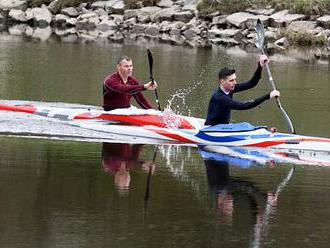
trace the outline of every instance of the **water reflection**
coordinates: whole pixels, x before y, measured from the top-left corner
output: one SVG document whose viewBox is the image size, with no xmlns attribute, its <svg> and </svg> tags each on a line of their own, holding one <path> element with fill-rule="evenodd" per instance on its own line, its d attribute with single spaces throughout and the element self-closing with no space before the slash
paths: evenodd
<svg viewBox="0 0 330 248">
<path fill-rule="evenodd" d="M 130 171 L 134 169 L 140 168 L 144 171 L 150 175 L 154 173 L 156 167 L 154 163 L 155 159 L 148 161 L 144 161 L 139 159 L 139 157 L 144 145 L 138 144 L 129 144 L 107 143 L 103 143 L 102 150 L 102 166 L 104 170 L 114 176 L 114 183 L 119 192 L 128 192 L 130 184 L 131 179 L 130 175 Z"/>
<path fill-rule="evenodd" d="M 250 158 L 238 158 L 224 154 L 218 154 L 200 149 L 200 153 L 204 160 L 209 188 L 212 194 L 214 194 L 216 198 L 216 209 L 219 213 L 219 222 L 232 226 L 236 224 L 242 225 L 242 218 L 234 218 L 236 216 L 243 216 L 238 211 L 249 210 L 251 218 L 250 223 L 252 233 L 251 231 L 250 247 L 260 247 L 267 234 L 269 222 L 270 218 L 274 217 L 278 205 L 278 201 L 280 193 L 283 190 L 290 180 L 294 171 L 294 166 L 288 171 L 283 179 L 278 185 L 274 191 L 263 191 L 254 183 L 231 175 L 231 166 L 238 166 L 245 169 L 249 167 L 261 165 Z M 271 163 L 271 167 L 273 167 L 273 163 Z M 235 223 L 235 219 L 239 221 Z"/>
</svg>

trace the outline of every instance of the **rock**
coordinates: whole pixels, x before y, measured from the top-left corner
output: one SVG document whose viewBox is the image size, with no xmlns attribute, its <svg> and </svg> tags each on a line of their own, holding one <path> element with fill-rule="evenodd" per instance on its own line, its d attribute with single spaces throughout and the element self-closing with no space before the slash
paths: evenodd
<svg viewBox="0 0 330 248">
<path fill-rule="evenodd" d="M 289 14 L 289 11 L 287 10 L 284 10 L 277 12 L 270 16 L 270 25 L 273 27 L 285 27 L 289 24 L 294 21 L 298 21 L 303 20 L 307 17 L 306 16 L 301 14 Z"/>
<path fill-rule="evenodd" d="M 173 17 L 174 20 L 181 21 L 186 23 L 190 21 L 194 16 L 194 14 L 193 14 L 189 11 L 185 11 L 183 12 L 179 12 L 174 14 Z"/>
<path fill-rule="evenodd" d="M 108 17 L 113 20 L 116 24 L 120 24 L 123 23 L 124 19 L 124 16 L 123 15 L 113 14 Z"/>
<path fill-rule="evenodd" d="M 192 29 L 187 29 L 187 30 L 183 32 L 183 36 L 189 40 L 192 40 L 195 36 L 196 38 L 197 33 L 196 30 Z"/>
<path fill-rule="evenodd" d="M 32 10 L 33 9 L 29 8 L 25 11 L 25 15 L 27 22 L 33 20 L 34 16 L 33 15 Z"/>
<path fill-rule="evenodd" d="M 150 22 L 152 20 L 152 16 L 153 16 L 158 12 L 162 9 L 161 8 L 154 6 L 150 6 L 152 7 L 145 7 L 139 10 L 137 18 L 138 22 L 145 23 Z"/>
<path fill-rule="evenodd" d="M 148 25 L 145 30 L 144 29 L 145 34 L 152 36 L 156 36 L 159 35 L 160 29 L 157 25 Z"/>
<path fill-rule="evenodd" d="M 61 42 L 69 43 L 73 43 L 78 41 L 78 35 L 76 34 L 71 34 L 69 35 L 68 35 L 61 37 Z"/>
<path fill-rule="evenodd" d="M 106 9 L 109 14 L 123 14 L 125 9 L 125 5 L 123 0 L 119 0 L 117 1 L 113 4 L 106 4 Z M 108 2 L 113 2 L 111 1 L 110 1 Z"/>
<path fill-rule="evenodd" d="M 81 14 L 80 17 L 79 15 L 77 19 L 80 20 L 94 18 L 98 18 L 98 15 L 96 13 L 92 12 L 87 12 L 89 13 Z"/>
<path fill-rule="evenodd" d="M 163 9 L 155 13 L 150 16 L 151 20 L 155 22 L 169 21 L 173 21 L 174 14 L 179 11 L 178 7 L 171 7 L 173 8 L 169 8 Z"/>
<path fill-rule="evenodd" d="M 97 8 L 99 9 L 95 9 L 94 12 L 95 13 L 100 17 L 105 16 L 109 17 L 108 16 L 108 14 L 104 9 L 100 8 Z"/>
<path fill-rule="evenodd" d="M 64 24 L 71 18 L 63 14 L 58 14 L 56 15 L 55 16 L 53 20 L 56 24 Z"/>
<path fill-rule="evenodd" d="M 117 24 L 116 25 L 115 21 L 111 20 L 104 20 L 102 21 L 96 25 L 96 28 L 101 31 L 115 30 L 119 28 Z"/>
<path fill-rule="evenodd" d="M 77 21 L 75 25 L 77 29 L 83 29 L 90 30 L 95 29 L 97 24 L 99 24 L 100 20 L 97 14 L 93 12 L 87 12 L 89 13 L 81 14 L 82 15 L 78 16 Z"/>
<path fill-rule="evenodd" d="M 77 22 L 77 19 L 75 18 L 70 18 L 66 21 L 66 25 L 69 26 L 75 26 Z"/>
<path fill-rule="evenodd" d="M 60 13 L 61 8 L 60 5 L 59 0 L 55 0 L 53 1 L 49 4 L 47 8 L 48 8 L 48 9 L 52 14 L 56 14 Z"/>
<path fill-rule="evenodd" d="M 66 36 L 71 34 L 75 34 L 76 32 L 77 31 L 73 28 L 66 28 L 68 29 L 59 28 L 61 29 L 55 28 L 54 33 L 58 36 Z"/>
<path fill-rule="evenodd" d="M 270 18 L 269 16 L 261 15 L 257 15 L 250 18 L 246 21 L 246 27 L 250 30 L 255 30 L 256 24 L 258 19 L 262 22 L 265 27 L 268 27 Z"/>
<path fill-rule="evenodd" d="M 50 11 L 46 8 L 32 8 L 31 10 L 31 14 L 32 12 L 34 22 L 40 27 L 45 27 L 49 25 L 51 23 L 52 19 L 52 15 Z M 45 30 L 44 30 L 45 32 L 47 31 Z"/>
<path fill-rule="evenodd" d="M 137 34 L 142 33 L 144 33 L 144 31 L 146 28 L 146 26 L 142 24 L 134 24 L 132 28 L 132 32 Z"/>
<path fill-rule="evenodd" d="M 26 3 L 29 1 L 25 0 L 1 0 L 0 3 L 0 10 L 8 10 L 15 9 L 24 10 L 26 9 L 28 4 Z"/>
<path fill-rule="evenodd" d="M 275 45 L 280 48 L 284 49 L 288 47 L 289 45 L 289 40 L 288 42 L 287 38 L 284 37 L 274 42 Z"/>
<path fill-rule="evenodd" d="M 326 28 L 330 28 L 330 15 L 326 15 L 322 16 L 317 19 L 317 23 L 321 26 Z"/>
<path fill-rule="evenodd" d="M 27 21 L 25 12 L 19 9 L 11 9 L 8 14 L 8 17 L 14 21 L 17 22 L 25 22 Z"/>
<path fill-rule="evenodd" d="M 195 13 L 197 10 L 197 5 L 195 4 L 186 4 L 182 7 L 182 11 L 189 11 L 193 13 Z"/>
<path fill-rule="evenodd" d="M 38 39 L 39 40 L 44 41 L 48 40 L 51 36 L 52 34 L 52 30 L 50 26 L 48 26 L 44 28 L 37 27 L 37 28 L 33 30 L 32 38 Z"/>
<path fill-rule="evenodd" d="M 238 43 L 235 39 L 231 38 L 217 38 L 213 39 L 210 39 L 210 42 L 214 44 L 221 45 L 230 46 L 234 46 L 239 45 L 239 41 Z"/>
<path fill-rule="evenodd" d="M 124 37 L 122 33 L 118 32 L 117 32 L 113 34 L 109 36 L 108 35 L 108 40 L 115 42 L 122 42 L 124 39 Z"/>
<path fill-rule="evenodd" d="M 109 38 L 107 37 L 113 35 L 116 31 L 117 30 L 113 30 L 101 31 L 99 29 L 99 38 Z"/>
<path fill-rule="evenodd" d="M 132 19 L 128 19 L 124 21 L 124 23 L 123 27 L 125 28 L 130 27 L 137 23 L 136 18 L 130 18 Z"/>
<path fill-rule="evenodd" d="M 17 25 L 13 25 L 8 28 L 8 31 L 10 35 L 24 35 L 26 32 L 26 28 L 29 26 L 26 24 L 15 24 Z"/>
<path fill-rule="evenodd" d="M 211 25 L 215 25 L 226 26 L 227 24 L 226 15 L 219 15 L 221 16 L 216 16 L 212 18 L 212 22 Z"/>
<path fill-rule="evenodd" d="M 162 0 L 155 5 L 162 8 L 167 8 L 172 6 L 173 5 L 173 1 L 169 0 Z"/>
<path fill-rule="evenodd" d="M 226 17 L 227 22 L 230 24 L 242 29 L 245 28 L 247 20 L 249 19 L 253 19 L 255 16 L 249 13 L 243 12 L 239 12 L 230 15 Z"/>
<path fill-rule="evenodd" d="M 240 31 L 236 29 L 224 29 L 220 30 L 220 29 L 219 29 L 216 28 L 212 29 L 208 31 L 208 35 L 210 38 L 221 37 L 233 37 L 238 33 L 240 33 Z"/>
<path fill-rule="evenodd" d="M 105 3 L 102 8 L 104 8 L 108 13 L 112 13 L 112 6 L 113 6 L 119 1 L 117 0 L 107 0 L 109 1 L 105 1 Z"/>
<path fill-rule="evenodd" d="M 173 28 L 171 29 L 169 34 L 175 36 L 177 36 L 181 34 L 181 29 Z"/>
<path fill-rule="evenodd" d="M 288 32 L 307 33 L 311 33 L 317 26 L 317 22 L 315 21 L 295 21 L 291 23 L 287 29 Z"/>
<path fill-rule="evenodd" d="M 109 1 L 95 1 L 97 2 L 93 2 L 91 5 L 91 8 L 94 9 L 102 8 L 104 9 L 106 5 L 106 3 Z"/>
<path fill-rule="evenodd" d="M 73 17 L 77 17 L 79 14 L 78 10 L 76 8 L 72 7 L 67 7 L 69 8 L 65 8 L 61 10 L 61 14 L 68 15 L 66 16 Z"/>
<path fill-rule="evenodd" d="M 132 18 L 136 18 L 138 16 L 139 10 L 133 9 L 128 9 L 124 11 L 124 20 L 130 19 Z"/>
</svg>

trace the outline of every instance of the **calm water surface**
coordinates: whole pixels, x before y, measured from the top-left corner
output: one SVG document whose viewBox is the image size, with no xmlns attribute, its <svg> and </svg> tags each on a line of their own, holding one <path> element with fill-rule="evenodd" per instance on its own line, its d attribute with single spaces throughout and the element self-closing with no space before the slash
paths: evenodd
<svg viewBox="0 0 330 248">
<path fill-rule="evenodd" d="M 262 166 L 251 163 L 242 168 L 233 160 L 224 161 L 203 159 L 198 148 L 187 147 L 139 145 L 34 139 L 0 136 L 0 198 L 1 204 L 0 247 L 223 247 L 327 247 L 330 240 L 328 233 L 330 222 L 330 169 L 326 167 L 287 164 L 267 164 Z M 136 75 L 143 81 L 148 80 L 148 65 L 145 48 L 151 48 L 154 55 L 154 73 L 159 85 L 159 95 L 163 106 L 170 104 L 172 109 L 179 113 L 200 117 L 205 117 L 209 97 L 216 85 L 216 73 L 219 67 L 229 64 L 236 66 L 238 78 L 245 79 L 253 74 L 257 54 L 247 54 L 234 49 L 228 51 L 180 47 L 154 43 L 128 42 L 124 45 L 103 43 L 84 44 L 24 42 L 19 38 L 2 36 L 0 42 L 0 99 L 79 103 L 101 105 L 101 82 L 106 75 L 113 70 L 118 56 L 126 54 L 134 58 Z M 330 76 L 328 65 L 303 63 L 281 56 L 274 56 L 272 66 L 273 75 L 282 94 L 281 100 L 299 133 L 330 137 L 328 125 L 330 118 L 329 80 Z M 255 110 L 233 113 L 233 121 L 250 121 L 257 124 L 275 125 L 285 132 L 286 126 L 281 115 L 273 102 L 268 102 Z M 240 100 L 265 93 L 269 88 L 264 74 L 264 79 L 257 88 L 239 95 Z M 154 95 L 146 94 L 152 101 Z"/>
</svg>

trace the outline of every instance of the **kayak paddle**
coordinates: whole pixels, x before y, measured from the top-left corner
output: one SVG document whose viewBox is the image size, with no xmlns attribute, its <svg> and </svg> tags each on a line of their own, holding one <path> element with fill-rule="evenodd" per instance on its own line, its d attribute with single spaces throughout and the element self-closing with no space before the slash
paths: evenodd
<svg viewBox="0 0 330 248">
<path fill-rule="evenodd" d="M 264 27 L 260 19 L 258 19 L 257 22 L 255 30 L 256 30 L 256 45 L 259 50 L 260 50 L 262 54 L 266 54 L 264 49 L 266 44 L 265 39 L 265 34 Z M 290 131 L 295 134 L 296 133 L 292 123 L 288 115 L 285 110 L 284 110 L 278 97 L 276 97 L 276 99 L 277 105 L 282 112 L 288 124 Z M 275 89 L 276 91 L 275 83 L 272 76 L 268 63 L 265 64 L 266 70 L 269 78 L 269 82 L 274 91 Z"/>
<path fill-rule="evenodd" d="M 148 48 L 147 50 L 148 59 L 149 65 L 149 73 L 150 79 L 154 84 L 153 69 L 153 57 L 151 52 Z M 161 109 L 159 101 L 157 89 L 154 90 L 155 94 L 156 102 L 158 106 L 158 110 L 161 111 Z"/>
</svg>

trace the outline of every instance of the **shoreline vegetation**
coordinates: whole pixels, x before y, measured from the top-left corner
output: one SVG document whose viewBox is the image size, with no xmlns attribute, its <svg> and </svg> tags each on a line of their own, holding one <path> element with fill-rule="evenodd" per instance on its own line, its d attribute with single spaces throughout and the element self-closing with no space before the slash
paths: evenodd
<svg viewBox="0 0 330 248">
<path fill-rule="evenodd" d="M 254 50 L 255 34 L 254 28 L 257 18 L 262 21 L 266 29 L 266 37 L 269 43 L 268 50 L 272 52 L 281 52 L 293 47 L 301 47 L 315 50 L 314 54 L 315 58 L 330 59 L 330 0 L 324 0 L 185 0 L 109 0 L 105 1 L 85 0 L 0 0 L 0 33 L 5 34 L 44 41 L 51 39 L 67 42 L 91 42 L 103 39 L 109 42 L 121 42 L 125 39 L 155 39 L 159 41 L 177 45 L 188 45 L 194 47 L 212 47 L 216 46 L 229 47 L 238 46 L 246 50 Z"/>
</svg>

